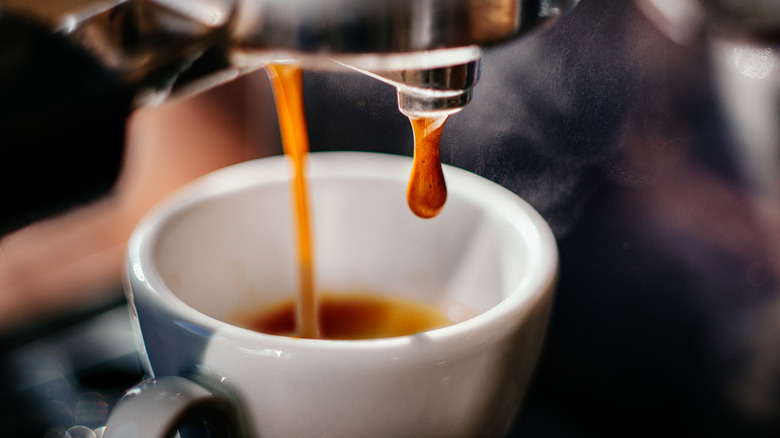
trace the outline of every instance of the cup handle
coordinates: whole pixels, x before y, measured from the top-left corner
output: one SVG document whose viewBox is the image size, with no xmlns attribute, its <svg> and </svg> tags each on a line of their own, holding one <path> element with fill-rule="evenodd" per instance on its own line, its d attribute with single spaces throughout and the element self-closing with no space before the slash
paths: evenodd
<svg viewBox="0 0 780 438">
<path fill-rule="evenodd" d="M 103 438 L 170 438 L 178 430 L 192 429 L 195 436 L 216 436 L 230 438 L 251 438 L 251 433 L 239 399 L 221 384 L 202 375 L 188 377 L 164 377 L 147 379 L 126 392 L 111 412 L 104 430 Z"/>
</svg>

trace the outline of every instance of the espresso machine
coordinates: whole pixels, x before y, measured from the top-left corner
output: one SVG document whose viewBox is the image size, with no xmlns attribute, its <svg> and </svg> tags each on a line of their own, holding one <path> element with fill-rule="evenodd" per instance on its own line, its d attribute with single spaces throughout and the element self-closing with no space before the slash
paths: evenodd
<svg viewBox="0 0 780 438">
<path fill-rule="evenodd" d="M 126 117 L 139 107 L 161 105 L 202 92 L 259 69 L 270 62 L 299 62 L 306 71 L 348 71 L 353 75 L 370 77 L 397 89 L 398 108 L 405 116 L 452 114 L 468 105 L 480 76 L 482 49 L 523 36 L 548 25 L 567 13 L 578 0 L 459 0 L 291 1 L 220 0 L 34 1 L 0 0 L 0 186 L 0 237 L 33 222 L 95 200 L 111 191 L 122 166 Z M 0 373 L 10 361 L 9 377 L 22 373 L 24 381 L 41 377 L 48 383 L 51 372 L 46 366 L 58 354 L 32 353 L 31 360 L 47 369 L 39 374 L 36 367 L 13 364 L 43 338 L 87 361 L 107 365 L 89 366 L 89 374 L 110 375 L 114 386 L 128 388 L 136 377 L 134 354 L 123 351 L 124 310 L 109 302 L 75 317 L 80 322 L 87 320 L 88 331 L 114 337 L 111 348 L 103 348 L 95 355 L 118 354 L 109 360 L 96 359 L 82 347 L 59 337 L 72 327 L 71 316 L 17 333 L 3 335 Z M 36 394 L 29 406 L 2 392 L 0 399 L 9 415 L 6 432 L 18 437 L 34 432 L 53 416 L 57 422 L 60 404 L 40 403 Z M 20 379 L 8 377 L 11 383 L 1 385 L 15 394 L 36 392 L 40 385 L 19 384 Z M 90 398 L 87 403 L 100 407 L 103 401 Z M 109 328 L 92 326 L 93 316 L 100 326 L 107 321 Z"/>
<path fill-rule="evenodd" d="M 561 251 L 561 276 L 547 344 L 522 417 L 511 436 L 745 436 L 759 438 L 777 436 L 780 400 L 778 382 L 778 257 L 763 254 L 764 247 L 780 248 L 767 229 L 778 222 L 778 71 L 778 4 L 776 0 L 608 0 L 302 1 L 134 0 L 105 2 L 0 0 L 0 43 L 5 54 L 0 59 L 3 100 L 0 107 L 0 182 L 15 189 L 0 191 L 0 234 L 109 190 L 120 166 L 125 116 L 140 106 L 158 105 L 214 87 L 271 62 L 298 61 L 315 72 L 357 71 L 398 89 L 398 108 L 407 115 L 460 111 L 445 134 L 446 161 L 492 179 L 527 198 L 554 227 Z M 110 374 L 120 391 L 136 382 L 130 366 L 113 365 L 88 376 Z M 81 139 L 80 153 L 56 148 L 63 135 Z M 31 176 L 65 167 L 72 170 L 47 179 Z M 82 102 L 66 107 L 32 103 L 52 100 Z M 51 343 L 66 343 L 76 349 L 74 338 L 53 337 Z M 19 34 L 34 42 L 24 52 Z M 93 320 L 88 333 L 106 329 Z M 58 383 L 36 386 L 52 393 Z M 754 223 L 751 209 L 761 212 Z"/>
<path fill-rule="evenodd" d="M 557 19 L 575 4 L 576 0 L 413 1 L 409 0 L 294 2 L 229 0 L 165 1 L 150 0 L 49 2 L 5 0 L 0 3 L 0 15 L 4 29 L 3 86 L 7 88 L 0 132 L 2 139 L 3 186 L 20 188 L 3 195 L 2 234 L 81 200 L 92 199 L 110 188 L 120 165 L 124 116 L 138 106 L 153 105 L 198 93 L 273 62 L 299 61 L 305 69 L 328 70 L 348 68 L 359 71 L 397 87 L 399 110 L 408 116 L 456 112 L 469 103 L 480 73 L 481 48 L 518 37 Z M 58 151 L 56 144 L 73 140 L 82 143 L 77 153 Z M 100 145 L 93 145 L 87 132 L 94 138 L 102 136 L 94 130 L 106 131 Z M 65 174 L 55 169 L 71 169 Z"/>
</svg>

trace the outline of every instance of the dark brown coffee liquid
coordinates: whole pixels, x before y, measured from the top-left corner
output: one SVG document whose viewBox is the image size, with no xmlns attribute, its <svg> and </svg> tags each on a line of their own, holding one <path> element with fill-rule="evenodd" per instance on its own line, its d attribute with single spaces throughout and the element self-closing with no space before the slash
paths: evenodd
<svg viewBox="0 0 780 438">
<path fill-rule="evenodd" d="M 318 300 L 318 316 L 321 337 L 327 339 L 349 340 L 382 338 L 409 335 L 448 325 L 452 323 L 445 315 L 436 308 L 416 302 L 395 297 L 378 296 L 360 293 L 340 295 L 334 294 L 322 294 Z M 295 298 L 272 307 L 267 307 L 256 313 L 235 318 L 237 325 L 256 331 L 274 335 L 297 336 L 295 316 L 296 312 Z"/>
<path fill-rule="evenodd" d="M 447 196 L 447 191 L 440 159 L 440 145 L 442 132 L 447 119 L 447 115 L 436 117 L 410 118 L 413 129 L 415 141 L 413 167 L 407 189 L 407 202 L 411 210 L 418 216 L 422 218 L 430 218 L 436 216 L 445 204 Z"/>
</svg>

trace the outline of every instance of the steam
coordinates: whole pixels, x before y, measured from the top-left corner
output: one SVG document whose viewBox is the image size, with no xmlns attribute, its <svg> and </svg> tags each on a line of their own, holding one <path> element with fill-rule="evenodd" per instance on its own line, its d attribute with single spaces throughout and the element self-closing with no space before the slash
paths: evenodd
<svg viewBox="0 0 780 438">
<path fill-rule="evenodd" d="M 621 147 L 621 126 L 636 96 L 637 83 L 644 79 L 637 72 L 637 66 L 626 63 L 627 43 L 614 35 L 611 23 L 580 12 L 564 19 L 578 22 L 557 26 L 484 52 L 481 78 L 475 89 L 473 100 L 464 110 L 450 117 L 442 137 L 442 161 L 475 172 L 513 191 L 531 203 L 549 221 L 558 238 L 564 236 L 576 220 L 578 213 L 593 192 L 605 178 L 636 179 L 630 168 L 616 164 Z M 310 73 L 306 79 L 307 113 L 313 150 L 364 150 L 412 155 L 412 135 L 408 119 L 397 111 L 395 88 L 356 73 Z M 570 34 L 572 27 L 588 29 L 588 33 Z M 601 14 L 604 10 L 596 9 L 592 14 Z"/>
<path fill-rule="evenodd" d="M 619 127 L 632 94 L 627 67 L 613 61 L 617 56 L 608 45 L 594 41 L 582 46 L 591 48 L 575 52 L 555 49 L 555 39 L 545 35 L 486 52 L 483 62 L 482 76 L 474 94 L 473 102 L 460 113 L 451 117 L 443 138 L 443 158 L 451 164 L 471 170 L 512 190 L 532 204 L 549 221 L 557 236 L 565 235 L 576 219 L 579 211 L 597 185 L 598 175 L 611 173 L 620 145 Z M 591 76 L 587 72 L 592 68 L 599 71 Z M 608 81 L 603 81 L 605 68 L 608 72 Z"/>
</svg>

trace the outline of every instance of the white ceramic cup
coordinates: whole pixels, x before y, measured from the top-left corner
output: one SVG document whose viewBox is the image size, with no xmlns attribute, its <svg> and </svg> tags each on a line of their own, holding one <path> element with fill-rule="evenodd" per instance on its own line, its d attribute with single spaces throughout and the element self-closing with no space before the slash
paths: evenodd
<svg viewBox="0 0 780 438">
<path fill-rule="evenodd" d="M 356 341 L 302 339 L 262 334 L 227 323 L 237 311 L 278 302 L 297 293 L 297 275 L 289 189 L 289 166 L 284 157 L 273 157 L 235 165 L 207 175 L 175 194 L 147 217 L 133 234 L 129 247 L 127 288 L 145 366 L 152 380 L 128 392 L 111 414 L 104 437 L 164 435 L 186 414 L 224 408 L 236 436 L 279 437 L 468 437 L 505 435 L 519 409 L 541 349 L 553 293 L 558 261 L 554 236 L 545 221 L 530 205 L 508 190 L 465 170 L 444 166 L 449 195 L 443 211 L 435 219 L 419 219 L 407 209 L 405 194 L 411 159 L 385 154 L 331 152 L 311 154 L 309 165 L 314 231 L 315 277 L 318 290 L 391 294 L 436 306 L 455 319 L 475 315 L 452 325 L 408 336 Z"/>
</svg>

